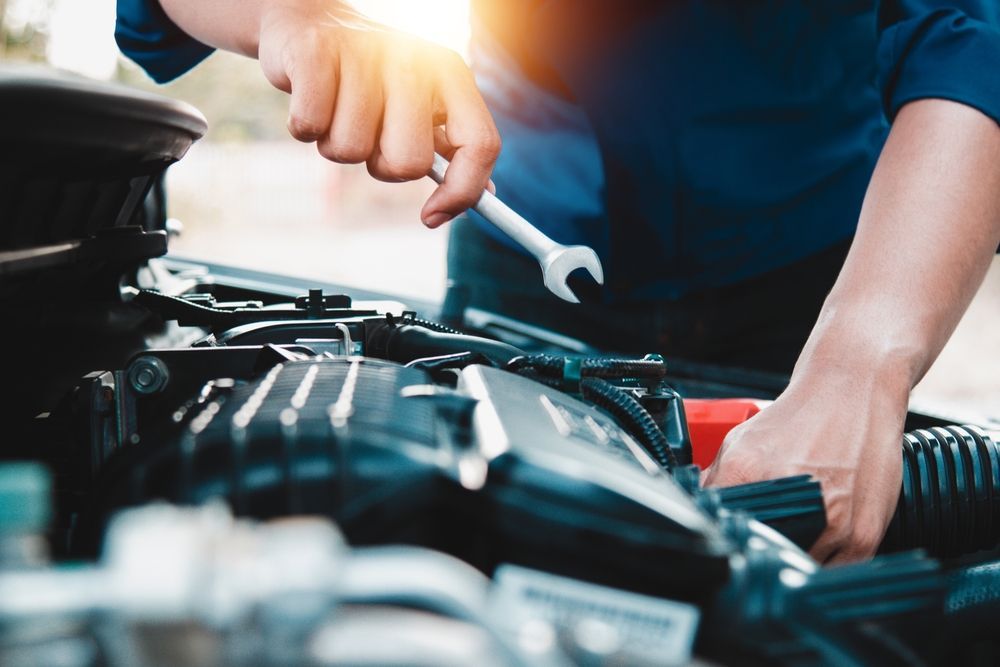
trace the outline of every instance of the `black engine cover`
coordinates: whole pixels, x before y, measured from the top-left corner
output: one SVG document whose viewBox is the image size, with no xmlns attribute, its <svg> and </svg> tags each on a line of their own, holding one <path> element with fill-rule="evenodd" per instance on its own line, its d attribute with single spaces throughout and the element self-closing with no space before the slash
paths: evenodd
<svg viewBox="0 0 1000 667">
<path fill-rule="evenodd" d="M 726 580 L 730 548 L 715 526 L 608 415 L 565 394 L 511 373 L 475 365 L 463 370 L 457 391 L 432 384 L 424 371 L 370 358 L 337 356 L 278 364 L 257 381 L 232 388 L 214 382 L 200 397 L 173 412 L 171 432 L 159 442 L 147 438 L 112 458 L 98 487 L 109 491 L 94 513 L 104 517 L 117 507 L 161 500 L 196 505 L 220 497 L 238 514 L 262 519 L 317 513 L 333 518 L 353 544 L 411 543 L 447 551 L 489 572 L 503 561 L 558 571 L 607 584 L 689 598 L 709 592 Z"/>
</svg>

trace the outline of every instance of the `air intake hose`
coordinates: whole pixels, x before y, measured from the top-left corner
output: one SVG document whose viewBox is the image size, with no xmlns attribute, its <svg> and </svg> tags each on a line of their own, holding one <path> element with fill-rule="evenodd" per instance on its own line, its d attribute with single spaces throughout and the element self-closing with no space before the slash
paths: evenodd
<svg viewBox="0 0 1000 667">
<path fill-rule="evenodd" d="M 905 434 L 903 442 L 903 477 L 900 501 L 880 550 L 883 553 L 921 547 L 936 556 L 953 556 L 995 546 L 1000 542 L 1000 456 L 996 443 L 977 426 L 946 426 L 918 430 Z"/>
<path fill-rule="evenodd" d="M 462 334 L 446 326 L 414 318 L 398 319 L 387 317 L 385 321 L 369 325 L 366 343 L 369 356 L 383 358 L 405 364 L 420 359 L 468 352 L 481 354 L 498 366 L 503 366 L 513 359 L 525 355 L 522 350 L 497 340 Z"/>
<path fill-rule="evenodd" d="M 1000 452 L 995 442 L 976 426 L 946 426 L 918 430 L 905 434 L 903 440 L 903 478 L 899 502 L 879 550 L 882 554 L 920 548 L 937 557 L 952 557 L 1000 545 Z M 715 503 L 728 510 L 740 510 L 786 534 L 802 547 L 808 548 L 825 525 L 825 515 L 819 487 L 808 478 L 800 477 L 705 491 L 717 493 Z"/>
</svg>

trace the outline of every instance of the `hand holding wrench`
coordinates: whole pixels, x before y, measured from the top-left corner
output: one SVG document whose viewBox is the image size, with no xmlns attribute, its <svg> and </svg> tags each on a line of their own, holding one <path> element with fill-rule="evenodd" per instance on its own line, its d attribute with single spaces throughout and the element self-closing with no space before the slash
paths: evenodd
<svg viewBox="0 0 1000 667">
<path fill-rule="evenodd" d="M 585 268 L 598 284 L 603 284 L 604 278 L 602 266 L 594 250 L 586 246 L 564 246 L 554 241 L 510 208 L 489 191 L 484 190 L 478 202 L 473 209 L 527 250 L 538 260 L 542 270 L 544 285 L 555 295 L 574 304 L 580 301 L 565 282 L 569 274 L 579 268 Z M 449 162 L 436 153 L 429 176 L 438 183 L 442 184 Z"/>
</svg>

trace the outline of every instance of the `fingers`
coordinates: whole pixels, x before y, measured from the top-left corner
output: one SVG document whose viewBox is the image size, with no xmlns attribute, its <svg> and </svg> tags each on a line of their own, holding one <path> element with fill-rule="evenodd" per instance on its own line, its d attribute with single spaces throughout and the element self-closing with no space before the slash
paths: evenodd
<svg viewBox="0 0 1000 667">
<path fill-rule="evenodd" d="M 449 142 L 444 127 L 444 123 L 440 123 L 439 126 L 435 126 L 433 132 L 434 147 L 435 151 L 450 161 L 454 155 L 457 148 Z"/>
<path fill-rule="evenodd" d="M 368 161 L 376 149 L 383 103 L 382 89 L 369 62 L 364 59 L 351 59 L 342 63 L 340 69 L 340 80 L 332 122 L 328 130 L 317 144 L 318 151 L 325 159 L 344 164 L 355 164 Z"/>
<path fill-rule="evenodd" d="M 791 463 L 780 456 L 776 458 L 774 449 L 762 447 L 749 422 L 745 426 L 733 431 L 726 439 L 715 460 L 702 474 L 702 486 L 726 487 L 804 473 L 812 474 L 821 482 L 827 527 L 809 552 L 816 561 L 827 564 L 844 564 L 872 558 L 877 551 L 888 521 L 881 511 L 882 504 L 858 488 L 855 471 L 836 462 L 829 462 L 815 469 L 811 466 Z M 776 451 L 787 451 L 787 447 L 779 446 Z"/>
<path fill-rule="evenodd" d="M 424 178 L 431 168 L 435 149 L 451 160 L 445 177 L 424 206 L 420 216 L 429 227 L 437 226 L 476 204 L 485 189 L 495 189 L 489 178 L 500 149 L 500 138 L 489 113 L 462 58 L 454 52 L 390 32 L 357 30 L 346 25 L 299 31 L 261 43 L 261 65 L 272 84 L 291 93 L 288 126 L 290 133 L 301 142 L 317 142 L 318 151 L 327 159 L 341 163 L 366 163 L 371 174 L 381 180 L 394 182 Z"/>
<path fill-rule="evenodd" d="M 852 506 L 850 518 L 846 518 L 845 505 L 831 506 L 827 512 L 830 517 L 828 529 L 810 550 L 810 555 L 819 562 L 830 565 L 846 564 L 866 560 L 875 556 L 882 541 L 888 521 L 877 515 L 872 515 L 867 511 L 873 503 L 860 503 L 858 507 Z"/>
<path fill-rule="evenodd" d="M 820 563 L 826 563 L 836 554 L 840 551 L 840 543 L 841 539 L 839 536 L 832 534 L 830 530 L 825 530 L 821 536 L 817 541 L 809 550 L 810 556 Z"/>
<path fill-rule="evenodd" d="M 475 205 L 488 183 L 491 172 L 501 148 L 500 138 L 492 119 L 475 86 L 472 76 L 456 54 L 457 62 L 450 62 L 445 65 L 446 76 L 440 79 L 438 93 L 447 112 L 447 119 L 443 140 L 437 143 L 450 152 L 450 163 L 444 181 L 430 197 L 421 212 L 422 219 L 430 226 L 436 226 Z"/>
<path fill-rule="evenodd" d="M 837 565 L 848 564 L 871 559 L 876 555 L 881 541 L 881 532 L 877 531 L 862 530 L 853 532 L 845 537 L 819 540 L 810 551 L 810 555 L 817 561 L 826 565 Z"/>
<path fill-rule="evenodd" d="M 436 152 L 450 161 L 457 149 L 448 141 L 446 132 L 442 122 L 441 126 L 434 127 L 434 147 Z M 496 187 L 494 182 L 491 178 L 487 183 L 486 189 L 492 194 L 496 194 Z"/>
<path fill-rule="evenodd" d="M 379 179 L 392 182 L 418 179 L 426 176 L 432 165 L 434 148 L 433 136 L 431 87 L 426 78 L 426 72 L 419 71 L 411 65 L 405 65 L 398 59 L 393 59 L 383 72 L 385 104 L 377 150 L 368 162 L 370 174 Z"/>
<path fill-rule="evenodd" d="M 288 130 L 293 137 L 304 142 L 314 142 L 328 132 L 332 120 L 337 88 L 337 60 L 320 49 L 310 48 L 301 48 L 296 50 L 296 55 L 288 60 L 289 64 L 285 69 L 291 96 L 288 121 Z"/>
</svg>

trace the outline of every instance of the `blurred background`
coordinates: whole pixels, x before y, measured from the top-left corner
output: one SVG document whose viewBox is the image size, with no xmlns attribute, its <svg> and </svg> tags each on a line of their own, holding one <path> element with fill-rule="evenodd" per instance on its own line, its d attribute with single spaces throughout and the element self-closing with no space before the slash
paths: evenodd
<svg viewBox="0 0 1000 667">
<path fill-rule="evenodd" d="M 170 248 L 181 255 L 224 263 L 234 263 L 438 301 L 444 293 L 446 230 L 429 231 L 419 222 L 419 210 L 434 186 L 431 181 L 389 185 L 371 179 L 363 165 L 338 166 L 321 158 L 313 146 L 296 142 L 286 132 L 287 96 L 268 85 L 255 61 L 228 53 L 216 53 L 189 74 L 163 87 L 153 83 L 137 66 L 120 56 L 114 40 L 115 0 L 0 0 L 3 31 L 0 55 L 8 59 L 41 61 L 95 78 L 116 81 L 187 101 L 197 107 L 209 120 L 209 133 L 168 173 L 169 215 L 183 222 L 183 233 Z M 469 37 L 468 0 L 362 0 L 354 4 L 367 14 L 465 53 Z"/>
<path fill-rule="evenodd" d="M 345 166 L 325 162 L 311 146 L 294 142 L 284 130 L 288 104 L 284 94 L 270 87 L 253 61 L 227 53 L 217 53 L 189 74 L 166 86 L 155 86 L 137 67 L 120 56 L 114 41 L 115 0 L 0 0 L 0 59 L 42 62 L 99 79 L 114 80 L 187 101 L 200 109 L 209 120 L 209 133 L 168 175 L 170 215 L 183 223 L 184 231 L 171 250 L 184 256 L 291 274 L 436 301 L 444 294 L 446 232 L 426 230 L 419 222 L 419 208 L 434 186 L 429 180 L 403 184 L 383 184 L 369 177 L 363 165 Z M 1000 419 L 1000 260 L 995 259 L 987 279 L 951 342 L 915 392 L 914 403 L 933 402 L 962 414 L 983 414 Z M 355 7 L 376 19 L 466 54 L 469 36 L 469 0 L 352 0 Z"/>
</svg>

